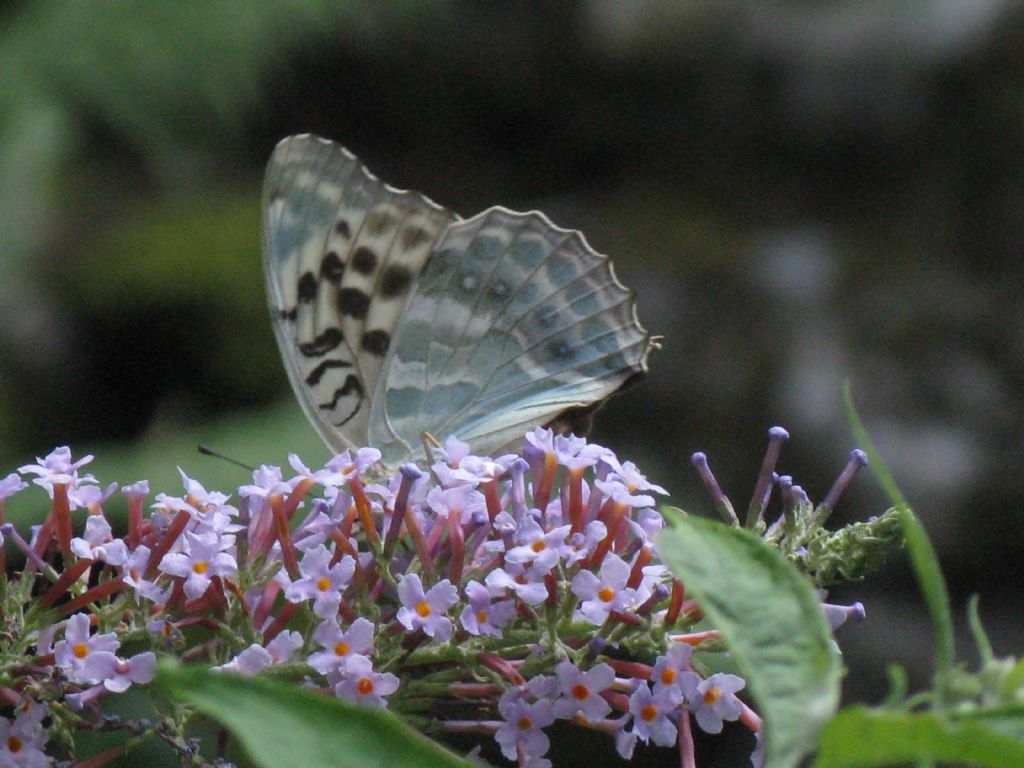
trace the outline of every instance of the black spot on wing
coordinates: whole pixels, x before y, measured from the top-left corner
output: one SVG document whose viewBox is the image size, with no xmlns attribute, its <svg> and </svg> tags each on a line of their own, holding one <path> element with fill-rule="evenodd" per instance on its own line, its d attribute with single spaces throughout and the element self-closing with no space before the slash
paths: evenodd
<svg viewBox="0 0 1024 768">
<path fill-rule="evenodd" d="M 320 273 L 322 277 L 334 285 L 340 285 L 344 274 L 345 266 L 337 252 L 331 251 L 324 256 L 320 268 Z"/>
<path fill-rule="evenodd" d="M 342 360 L 325 360 L 315 367 L 306 377 L 305 382 L 308 386 L 313 386 L 317 385 L 326 371 L 336 368 L 349 368 L 353 366 L 350 362 Z"/>
<path fill-rule="evenodd" d="M 299 301 L 308 303 L 314 300 L 317 294 L 317 281 L 315 276 L 310 270 L 303 273 L 298 282 L 297 291 Z"/>
<path fill-rule="evenodd" d="M 364 393 L 363 385 L 359 378 L 354 374 L 349 374 L 346 378 L 343 386 L 335 391 L 330 402 L 320 404 L 318 408 L 326 410 L 333 410 L 340 399 L 355 393 L 361 397 Z"/>
<path fill-rule="evenodd" d="M 420 245 L 429 238 L 429 233 L 424 228 L 413 225 L 403 229 L 401 235 L 401 244 L 404 250 L 410 250 Z"/>
<path fill-rule="evenodd" d="M 297 309 L 293 307 L 290 309 L 279 309 L 275 310 L 277 317 L 282 320 L 292 322 L 296 321 L 297 315 Z"/>
<path fill-rule="evenodd" d="M 349 223 L 344 219 L 338 219 L 335 223 L 334 228 L 336 233 L 345 239 L 350 239 L 351 233 Z"/>
<path fill-rule="evenodd" d="M 364 225 L 368 234 L 374 237 L 378 236 L 386 232 L 394 226 L 396 220 L 389 210 L 385 209 L 377 209 L 370 212 L 366 217 Z"/>
<path fill-rule="evenodd" d="M 343 335 L 340 329 L 336 327 L 332 327 L 325 330 L 311 342 L 301 343 L 298 346 L 300 353 L 307 357 L 318 357 L 338 347 L 343 340 Z"/>
<path fill-rule="evenodd" d="M 363 349 L 368 352 L 383 357 L 387 352 L 390 342 L 390 334 L 384 330 L 377 329 L 369 331 L 363 335 L 361 343 Z"/>
<path fill-rule="evenodd" d="M 350 287 L 339 289 L 337 297 L 337 305 L 339 312 L 343 315 L 347 315 L 357 319 L 362 319 L 366 317 L 370 302 L 370 297 L 360 289 Z"/>
<path fill-rule="evenodd" d="M 406 292 L 412 281 L 412 272 L 407 268 L 402 266 L 394 265 L 387 268 L 381 276 L 379 291 L 379 295 L 384 298 L 392 298 Z"/>
<path fill-rule="evenodd" d="M 351 266 L 358 272 L 365 275 L 373 272 L 377 265 L 378 261 L 377 255 L 371 250 L 364 246 L 360 246 L 355 251 L 352 257 Z"/>
</svg>

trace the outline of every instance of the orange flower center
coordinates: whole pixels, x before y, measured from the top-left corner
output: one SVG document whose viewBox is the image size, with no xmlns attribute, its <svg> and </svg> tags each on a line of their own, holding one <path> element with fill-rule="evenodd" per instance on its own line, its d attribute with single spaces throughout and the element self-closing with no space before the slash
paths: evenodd
<svg viewBox="0 0 1024 768">
<path fill-rule="evenodd" d="M 205 573 L 208 568 L 208 564 L 204 561 L 198 561 L 193 564 L 192 568 L 193 572 L 200 575 Z"/>
<path fill-rule="evenodd" d="M 676 676 L 676 670 L 669 668 L 667 668 L 662 671 L 660 678 L 663 685 L 668 685 L 672 684 L 675 680 Z"/>
<path fill-rule="evenodd" d="M 542 540 L 537 540 L 530 545 L 531 550 L 536 553 L 541 553 L 546 547 L 546 543 Z"/>
<path fill-rule="evenodd" d="M 420 601 L 416 606 L 415 611 L 416 609 L 417 614 L 424 618 L 431 614 L 431 609 L 426 601 Z"/>
<path fill-rule="evenodd" d="M 516 723 L 518 729 L 522 731 L 526 731 L 532 729 L 532 722 L 530 718 L 525 716 L 521 716 Z"/>
<path fill-rule="evenodd" d="M 350 645 L 343 641 L 339 641 L 334 647 L 334 651 L 337 656 L 344 656 L 348 654 L 350 650 Z"/>
<path fill-rule="evenodd" d="M 597 594 L 598 598 L 604 602 L 609 602 L 613 599 L 615 595 L 615 591 L 610 587 L 603 587 Z"/>
<path fill-rule="evenodd" d="M 587 698 L 590 694 L 589 690 L 583 683 L 578 683 L 572 687 L 571 694 L 574 698 L 581 701 Z"/>
<path fill-rule="evenodd" d="M 658 709 L 652 704 L 646 704 L 641 708 L 640 715 L 641 719 L 645 722 L 650 722 L 656 719 L 658 715 Z"/>
<path fill-rule="evenodd" d="M 477 621 L 480 623 L 486 623 L 487 619 L 487 615 L 485 610 L 479 610 L 476 615 Z"/>
<path fill-rule="evenodd" d="M 72 650 L 73 654 L 76 658 L 80 660 L 86 658 L 88 654 L 88 647 L 86 643 L 78 643 L 73 646 Z"/>
<path fill-rule="evenodd" d="M 375 688 L 371 679 L 362 676 L 357 683 L 357 689 L 360 694 L 364 695 L 368 695 L 372 693 Z"/>
<path fill-rule="evenodd" d="M 318 591 L 323 592 L 329 589 L 331 583 L 328 577 L 325 576 L 318 579 L 315 583 L 315 585 Z"/>
<path fill-rule="evenodd" d="M 721 696 L 719 689 L 711 686 L 703 695 L 703 703 L 706 705 L 711 705 L 717 702 Z"/>
<path fill-rule="evenodd" d="M 10 753 L 15 754 L 19 753 L 24 743 L 16 736 L 10 735 L 7 740 L 7 747 Z"/>
</svg>

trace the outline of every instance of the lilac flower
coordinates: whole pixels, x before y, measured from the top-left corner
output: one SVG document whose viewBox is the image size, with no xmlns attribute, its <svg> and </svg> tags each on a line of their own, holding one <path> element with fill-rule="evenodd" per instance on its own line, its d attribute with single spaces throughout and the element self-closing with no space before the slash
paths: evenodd
<svg viewBox="0 0 1024 768">
<path fill-rule="evenodd" d="M 602 625 L 611 611 L 622 612 L 640 601 L 637 591 L 626 586 L 630 573 L 630 566 L 618 556 L 612 553 L 605 557 L 598 576 L 590 571 L 582 570 L 571 581 L 571 590 L 581 600 L 580 613 L 594 625 Z"/>
<path fill-rule="evenodd" d="M 441 580 L 425 593 L 419 576 L 415 574 L 407 574 L 398 582 L 398 594 L 402 604 L 397 613 L 397 620 L 409 630 L 422 629 L 429 636 L 439 642 L 446 642 L 450 637 L 453 629 L 452 622 L 444 615 L 446 611 L 458 602 L 458 592 L 448 579 Z"/>
<path fill-rule="evenodd" d="M 539 523 L 529 518 L 521 525 L 516 535 L 519 546 L 514 547 L 507 552 L 505 557 L 506 563 L 524 564 L 536 575 L 547 574 L 559 561 L 559 553 L 571 529 L 571 525 L 560 526 L 546 533 Z"/>
<path fill-rule="evenodd" d="M 252 473 L 253 483 L 240 486 L 238 492 L 240 497 L 248 500 L 250 510 L 253 515 L 257 514 L 264 509 L 270 497 L 276 494 L 288 494 L 291 490 L 291 485 L 283 480 L 281 468 L 270 465 L 261 465 Z"/>
<path fill-rule="evenodd" d="M 349 448 L 330 459 L 325 466 L 326 472 L 317 474 L 324 485 L 340 486 L 345 484 L 351 479 L 365 473 L 381 459 L 381 453 L 378 449 L 370 447 L 357 449 L 354 455 Z"/>
<path fill-rule="evenodd" d="M 400 680 L 394 674 L 374 672 L 369 657 L 354 654 L 344 668 L 344 678 L 334 686 L 334 692 L 338 698 L 369 706 L 380 707 L 387 706 L 384 697 L 396 692 Z"/>
<path fill-rule="evenodd" d="M 188 497 L 193 500 L 197 505 L 219 507 L 226 503 L 228 496 L 222 493 L 215 491 L 207 491 L 204 486 L 197 481 L 187 476 L 179 466 L 178 471 L 181 476 L 184 488 Z"/>
<path fill-rule="evenodd" d="M 661 486 L 650 483 L 633 462 L 628 461 L 620 463 L 615 455 L 610 452 L 601 458 L 610 467 L 612 474 L 624 483 L 631 494 L 637 491 L 651 491 L 663 495 L 667 495 L 667 491 Z"/>
<path fill-rule="evenodd" d="M 658 746 L 672 746 L 677 740 L 677 727 L 674 721 L 678 714 L 678 707 L 682 700 L 682 694 L 679 688 L 674 686 L 663 688 L 657 692 L 652 692 L 649 686 L 642 683 L 631 696 L 629 702 L 629 709 L 633 717 L 632 733 L 645 743 L 652 739 Z"/>
<path fill-rule="evenodd" d="M 164 556 L 157 568 L 171 576 L 185 577 L 184 588 L 185 594 L 191 599 L 196 599 L 204 595 L 210 584 L 213 576 L 233 576 L 237 571 L 237 563 L 232 555 L 224 551 L 232 545 L 223 538 L 209 535 L 199 535 L 186 531 L 184 553 L 170 553 Z"/>
<path fill-rule="evenodd" d="M 137 498 L 141 499 L 148 495 L 150 491 L 149 483 L 145 480 L 141 480 L 121 488 L 121 493 L 126 499 Z"/>
<path fill-rule="evenodd" d="M 356 562 L 352 556 L 346 555 L 338 562 L 331 566 L 332 553 L 323 544 L 306 551 L 299 565 L 299 569 L 302 577 L 287 586 L 285 593 L 286 600 L 295 603 L 313 598 L 313 613 L 321 618 L 329 618 L 337 614 L 341 599 L 341 592 L 347 586 L 355 571 Z"/>
<path fill-rule="evenodd" d="M 655 693 L 666 687 L 680 686 L 680 674 L 689 670 L 689 661 L 692 654 L 692 647 L 684 643 L 675 643 L 666 654 L 658 657 L 653 668 L 651 679 Z"/>
<path fill-rule="evenodd" d="M 151 551 L 148 547 L 141 545 L 130 553 L 124 565 L 122 576 L 125 583 L 134 589 L 136 602 L 139 602 L 140 597 L 144 597 L 158 604 L 164 603 L 169 595 L 170 586 L 166 589 L 161 589 L 155 581 L 151 581 L 144 578 L 149 562 Z"/>
<path fill-rule="evenodd" d="M 0 717 L 0 766 L 10 766 L 18 768 L 38 768 L 52 765 L 52 759 L 42 751 L 48 739 L 48 730 L 42 727 L 42 720 L 47 716 L 47 706 L 41 703 L 33 703 L 27 707 L 21 706 L 16 708 L 13 722 L 7 718 Z"/>
<path fill-rule="evenodd" d="M 313 639 L 324 649 L 309 656 L 307 662 L 312 668 L 325 675 L 335 671 L 340 667 L 344 667 L 355 655 L 367 655 L 372 651 L 375 628 L 374 624 L 365 618 L 359 617 L 352 623 L 347 631 L 342 631 L 335 620 L 324 621 L 314 630 Z"/>
<path fill-rule="evenodd" d="M 70 448 L 63 446 L 55 449 L 43 459 L 37 457 L 38 464 L 31 464 L 19 467 L 18 471 L 24 474 L 34 474 L 38 477 L 32 482 L 45 488 L 52 498 L 54 485 L 60 484 L 74 486 L 87 483 L 95 483 L 96 479 L 91 475 L 78 476 L 78 469 L 94 459 L 93 455 L 88 455 L 75 462 L 71 462 L 71 453 Z"/>
<path fill-rule="evenodd" d="M 18 473 L 11 473 L 0 480 L 0 504 L 5 499 L 10 497 L 28 487 L 28 483 L 24 482 L 20 477 Z"/>
<path fill-rule="evenodd" d="M 55 644 L 54 649 L 56 663 L 64 672 L 72 682 L 87 683 L 96 682 L 83 675 L 82 670 L 92 654 L 106 652 L 113 654 L 118 648 L 120 644 L 115 633 L 100 634 L 90 637 L 90 620 L 88 614 L 78 613 L 69 618 L 65 630 L 64 639 Z"/>
<path fill-rule="evenodd" d="M 544 601 L 547 596 L 547 589 L 542 580 L 543 574 L 537 575 L 533 574 L 522 564 L 509 563 L 506 568 L 496 568 L 490 571 L 485 578 L 485 583 L 491 590 L 500 590 L 511 589 L 524 602 L 529 605 L 536 605 Z"/>
<path fill-rule="evenodd" d="M 463 627 L 472 635 L 488 635 L 496 637 L 501 637 L 501 630 L 511 619 L 515 611 L 514 603 L 510 600 L 506 600 L 492 603 L 492 596 L 490 590 L 478 581 L 471 581 L 466 584 L 465 591 L 468 602 L 460 616 L 460 621 Z"/>
<path fill-rule="evenodd" d="M 517 689 L 510 689 L 499 700 L 498 709 L 505 721 L 494 734 L 504 756 L 510 760 L 518 760 L 520 749 L 526 759 L 544 756 L 550 745 L 548 737 L 541 729 L 554 722 L 553 705 L 549 699 L 541 699 L 533 703 L 527 703 Z"/>
<path fill-rule="evenodd" d="M 426 502 L 429 508 L 441 518 L 446 519 L 452 514 L 457 515 L 461 525 L 468 525 L 471 521 L 482 522 L 486 515 L 486 502 L 483 494 L 468 485 L 460 485 L 448 489 L 432 488 L 427 495 Z"/>
<path fill-rule="evenodd" d="M 712 734 L 721 732 L 725 720 L 731 721 L 738 719 L 742 708 L 734 693 L 745 687 L 745 680 L 735 675 L 721 673 L 715 674 L 702 681 L 695 673 L 685 673 L 680 676 L 680 683 L 690 708 L 694 712 L 698 725 L 705 731 Z"/>
<path fill-rule="evenodd" d="M 83 538 L 73 537 L 70 544 L 73 553 L 80 558 L 99 560 L 115 566 L 121 566 L 126 562 L 128 555 L 127 547 L 123 541 L 112 537 L 112 530 L 107 520 L 101 515 L 89 515 L 87 519 Z"/>
<path fill-rule="evenodd" d="M 568 661 L 563 661 L 555 669 L 560 689 L 561 696 L 554 704 L 554 713 L 556 717 L 568 719 L 580 713 L 587 722 L 595 723 L 607 716 L 611 709 L 609 705 L 599 694 L 611 686 L 615 678 L 614 670 L 607 664 L 599 664 L 584 672 Z"/>
<path fill-rule="evenodd" d="M 653 507 L 655 503 L 654 498 L 648 495 L 633 495 L 632 491 L 619 479 L 611 477 L 607 480 L 595 479 L 594 485 L 605 497 L 625 506 L 633 508 Z"/>
<path fill-rule="evenodd" d="M 597 462 L 607 451 L 605 447 L 595 444 L 588 444 L 586 439 L 571 434 L 567 435 L 558 435 L 553 438 L 552 445 L 557 463 L 572 471 L 579 471 L 594 466 Z"/>
<path fill-rule="evenodd" d="M 295 651 L 303 645 L 303 639 L 300 633 L 293 631 L 286 631 L 279 634 L 265 646 L 253 644 L 241 652 L 230 661 L 213 669 L 223 671 L 229 671 L 244 675 L 253 675 L 269 666 L 287 663 Z"/>
<path fill-rule="evenodd" d="M 566 568 L 582 560 L 590 555 L 596 547 L 607 535 L 607 528 L 605 524 L 597 519 L 587 524 L 583 532 L 578 532 L 572 535 L 569 542 L 562 549 L 562 554 Z"/>
<path fill-rule="evenodd" d="M 126 659 L 121 658 L 110 652 L 97 652 L 90 655 L 83 666 L 80 677 L 89 682 L 101 683 L 109 692 L 118 693 L 126 691 L 133 684 L 148 684 L 155 675 L 156 656 L 151 652 L 144 652 Z"/>
</svg>

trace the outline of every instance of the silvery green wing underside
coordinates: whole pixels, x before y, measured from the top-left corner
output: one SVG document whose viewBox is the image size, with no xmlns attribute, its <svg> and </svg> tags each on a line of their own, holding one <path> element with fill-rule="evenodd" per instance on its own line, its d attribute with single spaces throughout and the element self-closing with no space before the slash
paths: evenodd
<svg viewBox="0 0 1024 768">
<path fill-rule="evenodd" d="M 526 429 L 551 422 L 568 409 L 587 408 L 614 393 L 628 380 L 645 371 L 652 340 L 637 320 L 633 293 L 617 280 L 609 258 L 594 251 L 579 232 L 560 229 L 539 212 L 517 213 L 497 207 L 447 227 L 418 279 L 394 331 L 392 342 L 372 398 L 369 437 L 391 466 L 416 455 L 422 431 L 443 439 L 452 433 L 481 455 L 519 446 Z"/>
<path fill-rule="evenodd" d="M 368 444 L 369 402 L 398 320 L 420 272 L 442 231 L 458 217 L 417 193 L 393 189 L 374 177 L 353 155 L 337 144 L 307 134 L 284 139 L 276 148 L 268 164 L 263 193 L 263 243 L 266 284 L 275 333 L 292 385 L 307 415 L 326 442 L 335 450 Z"/>
</svg>

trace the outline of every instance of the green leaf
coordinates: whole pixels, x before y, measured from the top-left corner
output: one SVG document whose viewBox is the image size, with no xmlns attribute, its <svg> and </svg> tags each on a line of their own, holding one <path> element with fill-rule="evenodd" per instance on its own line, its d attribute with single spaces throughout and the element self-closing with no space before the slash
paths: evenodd
<svg viewBox="0 0 1024 768">
<path fill-rule="evenodd" d="M 912 762 L 929 761 L 996 768 L 1018 768 L 1024 764 L 1024 742 L 997 731 L 980 716 L 953 720 L 931 713 L 908 713 L 853 707 L 843 710 L 824 730 L 821 741 L 821 749 L 813 768 L 866 768 Z M 1024 716 L 1017 714 L 1018 729 L 1024 725 Z"/>
<path fill-rule="evenodd" d="M 399 768 L 472 768 L 470 764 L 411 728 L 390 712 L 351 704 L 274 680 L 215 673 L 200 667 L 185 667 L 165 662 L 158 670 L 157 683 L 176 699 L 189 703 L 208 716 L 222 722 L 245 747 L 254 762 L 267 768 L 298 764 L 306 768 L 371 768 L 375 766 Z"/>
<path fill-rule="evenodd" d="M 935 685 L 940 694 L 940 698 L 944 699 L 953 671 L 955 660 L 954 632 L 948 592 L 935 551 L 923 527 L 909 506 L 869 437 L 860 420 L 853 403 L 851 385 L 847 381 L 844 385 L 844 401 L 847 417 L 857 441 L 868 456 L 872 468 L 894 506 L 898 508 L 906 544 L 917 580 L 928 608 L 932 623 L 935 646 Z"/>
<path fill-rule="evenodd" d="M 657 536 L 658 553 L 700 605 L 712 625 L 719 629 L 758 706 L 765 726 L 765 764 L 767 768 L 790 768 L 815 747 L 819 729 L 835 712 L 839 698 L 840 661 L 820 604 L 808 580 L 779 554 L 750 532 L 703 519 L 684 516 L 677 510 L 664 510 L 671 525 Z"/>
</svg>

